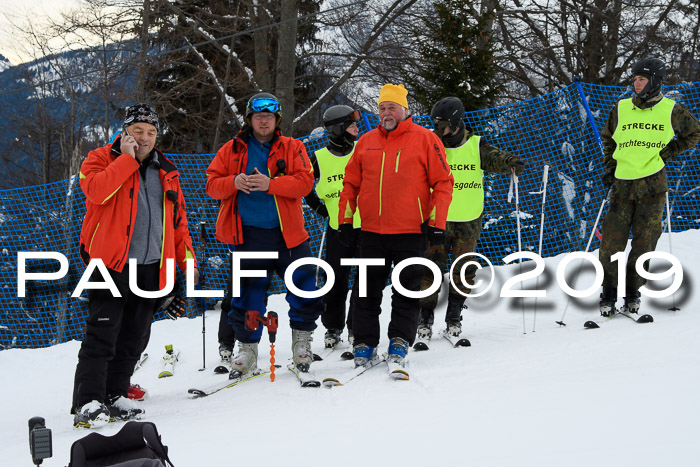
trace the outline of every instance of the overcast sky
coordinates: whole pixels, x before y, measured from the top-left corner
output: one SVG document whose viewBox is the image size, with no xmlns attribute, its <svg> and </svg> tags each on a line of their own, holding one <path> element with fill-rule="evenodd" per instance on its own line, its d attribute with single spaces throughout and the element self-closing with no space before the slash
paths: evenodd
<svg viewBox="0 0 700 467">
<path fill-rule="evenodd" d="M 20 60 L 15 51 L 14 41 L 8 26 L 8 17 L 16 19 L 21 24 L 25 18 L 39 18 L 46 15 L 50 15 L 62 10 L 78 5 L 81 0 L 0 0 L 0 53 L 9 59 L 14 65 Z"/>
</svg>

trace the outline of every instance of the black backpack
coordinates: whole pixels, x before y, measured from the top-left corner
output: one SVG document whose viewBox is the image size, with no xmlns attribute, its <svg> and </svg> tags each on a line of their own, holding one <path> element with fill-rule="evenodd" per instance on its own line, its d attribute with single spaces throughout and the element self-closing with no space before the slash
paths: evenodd
<svg viewBox="0 0 700 467">
<path fill-rule="evenodd" d="M 112 436 L 106 436 L 96 433 L 90 434 L 74 442 L 72 446 L 69 467 L 174 467 L 167 455 L 168 447 L 163 445 L 155 424 L 148 422 L 129 421 L 119 432 Z"/>
</svg>

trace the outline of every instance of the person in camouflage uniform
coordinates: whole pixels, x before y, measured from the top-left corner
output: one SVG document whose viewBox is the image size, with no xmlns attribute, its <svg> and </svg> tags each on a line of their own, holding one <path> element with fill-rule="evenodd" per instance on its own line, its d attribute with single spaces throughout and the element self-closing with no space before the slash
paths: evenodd
<svg viewBox="0 0 700 467">
<path fill-rule="evenodd" d="M 452 253 L 453 261 L 466 253 L 474 252 L 481 233 L 483 204 L 483 169 L 488 172 L 506 174 L 512 171 L 519 176 L 525 168 L 525 163 L 518 157 L 492 145 L 474 133 L 471 128 L 465 127 L 464 120 L 465 111 L 461 100 L 455 97 L 446 97 L 437 102 L 433 107 L 431 115 L 435 125 L 435 132 L 443 142 L 450 167 L 454 176 L 453 197 L 448 214 L 446 228 L 446 240 L 444 244 L 429 246 L 426 252 L 426 257 L 435 263 L 443 272 L 447 264 L 448 254 Z M 454 268 L 452 280 L 454 284 L 463 285 L 461 292 L 450 285 L 446 315 L 446 332 L 456 337 L 461 333 L 461 312 L 464 306 L 465 296 L 472 290 L 461 283 L 459 268 Z M 434 321 L 434 313 L 438 300 L 438 290 L 431 295 L 421 299 L 421 313 L 418 331 L 419 338 L 426 339 L 432 337 L 432 325 Z M 472 284 L 476 273 L 476 266 L 469 266 L 465 272 L 465 277 L 468 283 Z M 433 274 L 427 274 L 423 277 L 421 290 L 427 290 L 433 282 Z"/>
<path fill-rule="evenodd" d="M 626 311 L 637 312 L 640 305 L 640 288 L 646 281 L 636 273 L 635 265 L 640 255 L 654 250 L 661 234 L 665 196 L 668 186 L 664 162 L 695 146 L 700 140 L 700 122 L 680 104 L 663 96 L 660 91 L 662 82 L 666 74 L 665 64 L 655 57 L 639 60 L 632 68 L 634 83 L 634 96 L 630 99 L 623 99 L 611 110 L 606 125 L 601 134 L 604 151 L 604 172 L 602 179 L 605 188 L 610 190 L 610 205 L 602 223 L 602 240 L 600 250 L 600 260 L 604 269 L 603 290 L 601 294 L 600 311 L 603 316 L 611 316 L 616 310 L 618 274 L 617 267 L 610 259 L 612 255 L 625 250 L 631 227 L 633 236 L 630 253 L 627 259 L 624 304 Z"/>
</svg>

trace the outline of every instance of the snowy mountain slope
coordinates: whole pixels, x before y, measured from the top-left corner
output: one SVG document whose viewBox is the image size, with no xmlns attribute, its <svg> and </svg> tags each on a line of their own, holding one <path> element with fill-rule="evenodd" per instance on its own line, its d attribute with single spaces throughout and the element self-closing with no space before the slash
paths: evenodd
<svg viewBox="0 0 700 467">
<path fill-rule="evenodd" d="M 155 422 L 176 466 L 236 465 L 345 466 L 388 464 L 427 466 L 455 463 L 473 466 L 700 466 L 700 338 L 700 298 L 693 287 L 700 275 L 700 231 L 673 234 L 674 253 L 684 265 L 684 286 L 675 296 L 681 312 L 667 311 L 672 299 L 643 300 L 643 311 L 654 314 L 654 324 L 636 324 L 622 316 L 605 321 L 598 317 L 596 296 L 570 302 L 563 328 L 557 325 L 567 301 L 554 280 L 546 287 L 548 297 L 538 300 L 536 329 L 533 333 L 534 300 L 528 298 L 524 334 L 522 308 L 514 299 L 499 299 L 494 293 L 472 300 L 463 325 L 472 348 L 451 349 L 445 340 L 433 339 L 429 352 L 410 352 L 411 382 L 390 381 L 380 365 L 346 386 L 329 389 L 301 389 L 292 373 L 281 367 L 273 384 L 265 376 L 204 399 L 189 400 L 185 390 L 226 379 L 211 372 L 218 359 L 216 337 L 218 310 L 207 313 L 207 370 L 202 372 L 202 318 L 154 323 L 148 359 L 132 380 L 149 389 L 151 398 L 144 402 L 148 420 Z M 46 349 L 2 351 L 0 357 L 5 382 L 0 391 L 5 410 L 0 425 L 0 466 L 32 466 L 27 441 L 27 419 L 42 415 L 53 432 L 54 457 L 43 462 L 47 467 L 68 465 L 70 445 L 89 431 L 73 430 L 69 407 L 79 342 L 71 342 Z M 291 355 L 289 327 L 282 295 L 270 296 L 269 306 L 281 314 L 276 350 L 278 363 L 285 366 Z M 157 379 L 165 344 L 181 349 L 180 361 L 172 378 Z M 335 374 L 352 363 L 331 360 L 315 366 L 321 376 Z M 518 265 L 497 268 L 496 287 L 518 270 Z M 389 319 L 390 291 L 386 290 L 382 317 L 383 335 Z M 258 364 L 269 367 L 268 343 L 263 337 Z M 593 274 L 581 273 L 577 289 L 590 286 Z M 583 322 L 592 318 L 601 322 L 601 329 L 584 330 Z M 546 260 L 547 271 L 553 274 L 563 256 Z M 124 424 L 116 423 L 99 431 L 107 435 L 116 433 Z M 316 330 L 314 348 L 322 348 L 323 330 Z M 666 234 L 657 249 L 669 251 Z M 436 314 L 436 323 L 443 323 L 443 307 Z M 389 343 L 383 338 L 381 350 Z"/>
</svg>

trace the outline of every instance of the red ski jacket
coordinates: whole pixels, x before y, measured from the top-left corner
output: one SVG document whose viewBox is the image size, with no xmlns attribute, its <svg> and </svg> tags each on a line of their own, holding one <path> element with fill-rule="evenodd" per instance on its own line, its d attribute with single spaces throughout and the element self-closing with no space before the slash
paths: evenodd
<svg viewBox="0 0 700 467">
<path fill-rule="evenodd" d="M 445 230 L 448 210 L 451 201 L 454 181 L 442 142 L 432 131 L 413 123 L 411 117 L 398 123 L 397 128 L 389 132 L 381 126 L 365 134 L 360 138 L 346 167 L 340 199 L 339 224 L 352 223 L 355 210 L 359 207 L 362 220 L 362 230 L 382 234 L 421 233 L 421 225 L 427 221 L 429 225 Z"/>
<path fill-rule="evenodd" d="M 309 238 L 304 226 L 302 198 L 310 192 L 314 182 L 313 171 L 304 145 L 296 139 L 284 136 L 278 131 L 272 141 L 268 161 L 268 175 L 271 179 L 268 193 L 274 196 L 281 229 L 287 248 L 294 248 Z M 248 158 L 247 138 L 252 137 L 246 132 L 238 135 L 220 148 L 207 170 L 206 192 L 214 199 L 220 200 L 215 236 L 220 241 L 229 244 L 238 245 L 244 242 L 241 219 L 238 210 L 238 191 L 234 182 L 236 176 L 245 172 Z M 279 170 L 283 164 L 285 170 Z"/>
<path fill-rule="evenodd" d="M 133 232 L 132 227 L 136 217 L 138 197 L 140 183 L 139 162 L 128 154 L 123 154 L 119 151 L 121 135 L 112 144 L 90 151 L 80 170 L 80 186 L 86 197 L 86 213 L 82 226 L 80 238 L 80 255 L 86 265 L 92 257 L 101 259 L 108 268 L 121 272 L 128 261 L 128 253 Z M 158 150 L 158 157 L 161 164 L 160 177 L 163 188 L 163 246 L 161 252 L 159 288 L 164 288 L 166 281 L 165 259 L 173 258 L 184 273 L 186 269 L 186 259 L 196 259 L 188 229 L 184 197 L 180 188 L 179 177 L 176 167 Z M 169 189 L 177 192 L 177 205 L 165 195 Z M 180 218 L 177 229 L 174 222 Z"/>
</svg>

